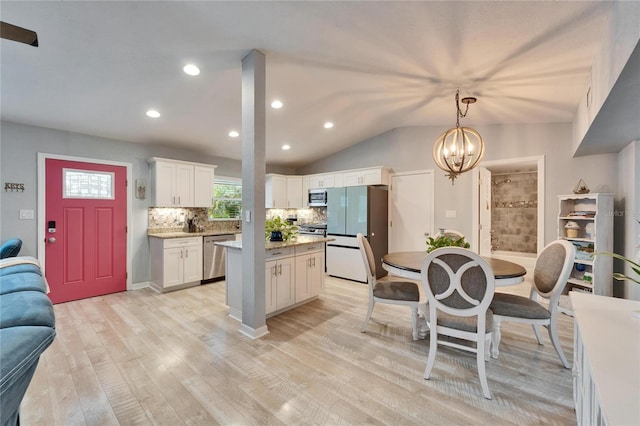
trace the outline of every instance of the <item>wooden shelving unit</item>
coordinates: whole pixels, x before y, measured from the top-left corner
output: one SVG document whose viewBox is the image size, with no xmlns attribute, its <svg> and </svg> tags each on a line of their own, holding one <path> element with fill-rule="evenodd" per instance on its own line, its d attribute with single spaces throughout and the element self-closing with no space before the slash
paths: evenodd
<svg viewBox="0 0 640 426">
<path fill-rule="evenodd" d="M 563 195 L 559 196 L 559 209 L 557 234 L 559 238 L 572 242 L 576 247 L 577 251 L 573 269 L 563 296 L 560 301 L 560 307 L 562 312 L 573 316 L 573 312 L 568 295 L 569 291 L 576 291 L 606 296 L 612 296 L 613 268 L 613 259 L 609 256 L 593 256 L 594 252 L 613 252 L 613 194 L 595 193 L 593 194 L 583 194 Z M 565 226 L 571 221 L 578 225 L 578 229 L 571 234 Z"/>
</svg>

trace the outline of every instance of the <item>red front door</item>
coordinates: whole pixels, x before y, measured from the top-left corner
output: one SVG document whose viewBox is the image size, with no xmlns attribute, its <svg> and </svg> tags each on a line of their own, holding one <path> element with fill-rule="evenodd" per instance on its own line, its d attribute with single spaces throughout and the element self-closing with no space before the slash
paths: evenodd
<svg viewBox="0 0 640 426">
<path fill-rule="evenodd" d="M 51 291 L 49 295 L 53 303 L 59 303 L 117 292 L 126 290 L 126 167 L 63 160 L 47 159 L 45 164 L 46 188 L 45 236 L 46 248 L 45 256 L 46 276 Z"/>
</svg>

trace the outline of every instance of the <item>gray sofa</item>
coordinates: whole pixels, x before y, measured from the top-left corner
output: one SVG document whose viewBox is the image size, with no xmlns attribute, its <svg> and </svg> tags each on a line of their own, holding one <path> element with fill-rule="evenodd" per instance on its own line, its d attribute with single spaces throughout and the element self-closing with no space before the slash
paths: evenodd
<svg viewBox="0 0 640 426">
<path fill-rule="evenodd" d="M 47 294 L 47 285 L 36 259 L 28 257 L 8 257 L 0 260 L 0 422 L 2 426 L 19 424 L 20 405 L 37 367 L 40 356 L 55 338 L 55 320 L 53 306 Z"/>
</svg>

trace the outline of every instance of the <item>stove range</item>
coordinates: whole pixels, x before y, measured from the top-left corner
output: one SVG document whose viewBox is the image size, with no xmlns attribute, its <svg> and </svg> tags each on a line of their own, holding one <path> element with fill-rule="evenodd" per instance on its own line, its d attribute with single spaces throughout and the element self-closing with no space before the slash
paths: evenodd
<svg viewBox="0 0 640 426">
<path fill-rule="evenodd" d="M 320 224 L 303 224 L 299 225 L 299 234 L 303 235 L 326 236 L 327 226 L 325 222 Z"/>
</svg>

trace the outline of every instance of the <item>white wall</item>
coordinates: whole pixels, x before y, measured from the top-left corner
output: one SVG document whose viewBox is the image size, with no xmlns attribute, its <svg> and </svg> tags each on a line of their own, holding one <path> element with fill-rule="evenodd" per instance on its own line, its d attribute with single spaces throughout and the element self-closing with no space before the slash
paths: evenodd
<svg viewBox="0 0 640 426">
<path fill-rule="evenodd" d="M 3 184 L 0 193 L 0 240 L 16 237 L 24 240 L 21 255 L 37 256 L 37 220 L 20 220 L 18 214 L 21 209 L 33 210 L 37 215 L 37 152 L 124 162 L 132 164 L 132 179 L 145 178 L 150 184 L 150 174 L 147 159 L 153 156 L 218 165 L 215 173 L 222 176 L 241 177 L 241 161 L 204 155 L 200 153 L 175 148 L 131 143 L 3 121 L 0 125 L 0 179 Z M 149 282 L 149 268 L 147 232 L 149 197 L 144 200 L 132 198 L 132 255 L 133 271 L 131 271 L 133 284 Z M 4 192 L 3 187 L 5 182 L 24 183 L 25 191 L 21 193 L 15 192 Z M 273 173 L 291 173 L 291 169 L 271 168 Z"/>
<path fill-rule="evenodd" d="M 640 262 L 640 226 L 638 222 L 640 218 L 640 140 L 631 143 L 618 154 L 619 178 L 620 183 L 616 206 L 618 214 L 615 218 L 619 225 L 615 237 L 615 246 L 614 251 L 621 254 L 630 259 Z M 640 300 L 640 285 L 629 282 L 622 282 L 614 281 L 614 295 L 630 299 Z M 628 276 L 636 276 L 629 266 L 617 261 L 614 267 L 616 271 L 624 272 Z"/>
<path fill-rule="evenodd" d="M 569 194 L 580 178 L 584 179 L 592 192 L 617 192 L 617 154 L 609 154 L 572 158 L 573 126 L 569 123 L 549 124 L 514 124 L 479 126 L 475 127 L 483 137 L 486 146 L 485 161 L 541 155 L 545 156 L 546 187 L 545 194 L 545 244 L 556 238 L 557 229 L 558 195 Z M 435 169 L 435 227 L 454 228 L 470 236 L 472 229 L 472 217 L 469 205 L 472 199 L 472 180 L 469 172 L 457 178 L 454 185 L 445 177 L 445 173 L 436 167 L 432 158 L 432 150 L 435 139 L 445 128 L 441 126 L 426 126 L 395 129 L 360 143 L 296 171 L 300 174 L 323 172 L 371 166 L 389 166 L 396 172 L 424 169 Z M 445 218 L 445 210 L 456 210 L 458 216 L 454 219 Z"/>
</svg>

